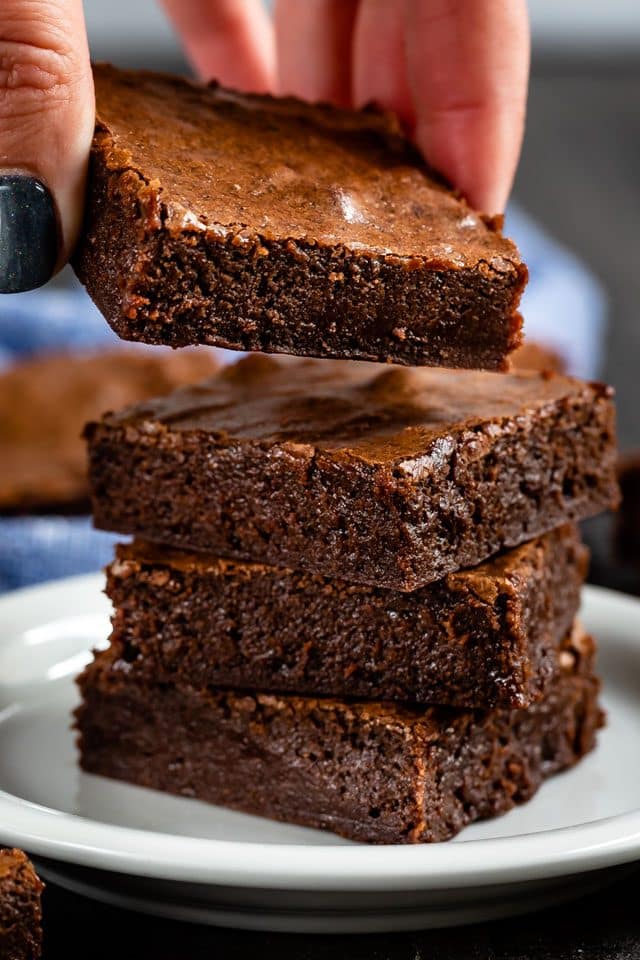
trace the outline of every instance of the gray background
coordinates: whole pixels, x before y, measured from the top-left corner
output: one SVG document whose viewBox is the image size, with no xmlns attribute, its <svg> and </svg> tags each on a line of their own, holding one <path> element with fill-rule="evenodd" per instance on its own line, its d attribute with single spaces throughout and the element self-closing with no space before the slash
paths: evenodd
<svg viewBox="0 0 640 960">
<path fill-rule="evenodd" d="M 640 318 L 638 308 L 640 294 L 640 65 L 638 56 L 621 58 L 547 59 L 535 62 L 531 86 L 528 127 L 514 195 L 554 234 L 578 252 L 604 283 L 611 302 L 610 327 L 602 375 L 618 389 L 619 438 L 623 447 L 640 446 L 640 419 L 637 412 L 640 393 Z"/>
</svg>

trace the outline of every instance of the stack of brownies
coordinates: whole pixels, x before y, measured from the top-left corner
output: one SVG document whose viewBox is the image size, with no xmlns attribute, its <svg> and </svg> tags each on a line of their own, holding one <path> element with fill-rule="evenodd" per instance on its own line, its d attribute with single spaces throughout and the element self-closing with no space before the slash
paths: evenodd
<svg viewBox="0 0 640 960">
<path fill-rule="evenodd" d="M 284 820 L 326 828 L 359 840 L 394 842 L 443 840 L 476 818 L 495 815 L 530 797 L 544 777 L 571 765 L 592 747 L 600 718 L 593 664 L 594 645 L 575 619 L 587 559 L 573 520 L 596 512 L 615 500 L 613 409 L 607 389 L 558 376 L 376 367 L 368 364 L 248 357 L 204 383 L 107 417 L 88 428 L 95 521 L 99 527 L 142 537 L 119 550 L 108 574 L 108 592 L 116 607 L 111 642 L 80 679 L 84 702 L 78 714 L 83 767 L 90 771 Z"/>
<path fill-rule="evenodd" d="M 79 679 L 83 702 L 77 712 L 82 767 L 90 772 L 368 841 L 396 843 L 446 840 L 475 819 L 494 816 L 531 797 L 544 778 L 572 765 L 592 747 L 601 721 L 593 642 L 575 619 L 587 560 L 575 522 L 616 503 L 614 405 L 608 388 L 553 374 L 381 366 L 372 363 L 251 356 L 192 387 L 106 416 L 87 427 L 95 523 L 101 528 L 132 535 L 108 570 L 108 593 L 115 605 L 111 641 Z M 110 322 L 125 336 L 175 344 L 197 341 L 294 353 L 501 368 L 518 340 L 517 302 L 525 275 L 513 245 L 429 176 L 400 140 L 367 116 L 206 90 L 155 75 L 136 77 L 101 68 L 97 74 L 99 125 L 94 147 L 87 228 L 76 267 Z"/>
</svg>

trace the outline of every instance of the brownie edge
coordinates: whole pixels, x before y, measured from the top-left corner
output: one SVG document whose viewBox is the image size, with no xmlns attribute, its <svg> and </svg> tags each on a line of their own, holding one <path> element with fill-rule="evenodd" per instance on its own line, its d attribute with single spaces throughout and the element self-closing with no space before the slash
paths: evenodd
<svg viewBox="0 0 640 960">
<path fill-rule="evenodd" d="M 204 87 L 167 74 L 121 71 L 105 64 L 94 67 L 98 121 L 91 153 L 84 229 L 74 257 L 75 271 L 111 325 L 125 339 L 175 346 L 202 343 L 240 350 L 389 361 L 402 364 L 505 369 L 507 355 L 520 344 L 522 320 L 517 311 L 527 272 L 514 244 L 501 235 L 497 222 L 477 214 L 433 175 L 390 118 L 371 111 L 348 111 L 294 100 L 238 94 L 215 85 Z"/>
<path fill-rule="evenodd" d="M 330 830 L 351 839 L 375 843 L 415 843 L 447 840 L 472 821 L 501 814 L 534 795 L 544 778 L 573 765 L 592 748 L 603 717 L 597 703 L 598 681 L 592 672 L 593 643 L 577 626 L 563 651 L 562 670 L 542 701 L 525 710 L 459 711 L 448 708 L 418 708 L 382 702 L 348 701 L 141 683 L 114 664 L 110 650 L 100 654 L 79 679 L 83 702 L 76 713 L 82 766 L 85 771 L 283 821 Z"/>
<path fill-rule="evenodd" d="M 41 957 L 42 935 L 42 925 L 41 896 L 44 885 L 37 876 L 29 860 L 22 851 L 14 849 L 0 849 L 0 957 L 4 960 L 37 960 Z"/>
</svg>

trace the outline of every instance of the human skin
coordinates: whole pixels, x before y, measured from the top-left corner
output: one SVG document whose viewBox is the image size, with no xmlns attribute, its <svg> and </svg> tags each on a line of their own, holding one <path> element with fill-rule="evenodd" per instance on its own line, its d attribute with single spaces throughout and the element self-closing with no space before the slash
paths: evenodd
<svg viewBox="0 0 640 960">
<path fill-rule="evenodd" d="M 272 18 L 259 0 L 163 0 L 163 5 L 182 40 L 187 55 L 198 75 L 242 90 L 269 91 L 356 106 L 371 102 L 396 112 L 428 160 L 479 209 L 491 214 L 503 212 L 512 182 L 522 142 L 529 62 L 529 37 L 526 0 L 275 0 Z M 94 125 L 93 83 L 81 0 L 2 0 L 0 19 L 0 293 L 36 287 L 69 258 L 80 228 L 87 161 Z M 31 218 L 21 218 L 21 197 L 43 184 Z M 38 244 L 56 245 L 38 258 Z"/>
</svg>

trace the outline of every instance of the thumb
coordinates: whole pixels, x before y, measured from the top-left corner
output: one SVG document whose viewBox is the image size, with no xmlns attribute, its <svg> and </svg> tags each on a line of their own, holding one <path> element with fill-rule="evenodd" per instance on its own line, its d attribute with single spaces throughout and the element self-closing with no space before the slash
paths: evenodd
<svg viewBox="0 0 640 960">
<path fill-rule="evenodd" d="M 80 228 L 87 161 L 94 127 L 94 107 L 93 86 L 81 0 L 2 0 L 0 19 L 0 294 L 24 291 L 42 285 L 68 257 Z"/>
</svg>

